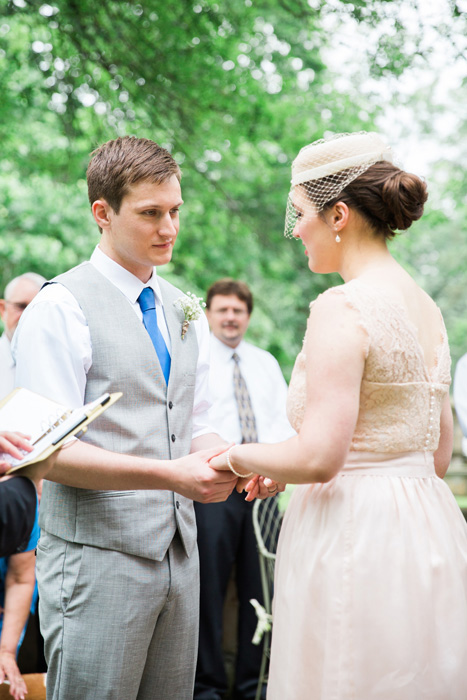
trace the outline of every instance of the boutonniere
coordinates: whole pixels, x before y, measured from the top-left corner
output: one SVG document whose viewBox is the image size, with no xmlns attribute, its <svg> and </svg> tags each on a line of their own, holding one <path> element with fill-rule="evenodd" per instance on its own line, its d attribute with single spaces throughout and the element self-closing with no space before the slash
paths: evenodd
<svg viewBox="0 0 467 700">
<path fill-rule="evenodd" d="M 202 310 L 206 305 L 202 298 L 190 292 L 186 294 L 174 301 L 174 305 L 181 309 L 184 314 L 185 318 L 182 325 L 181 336 L 183 341 L 189 326 L 189 322 L 197 320 L 201 316 Z"/>
</svg>

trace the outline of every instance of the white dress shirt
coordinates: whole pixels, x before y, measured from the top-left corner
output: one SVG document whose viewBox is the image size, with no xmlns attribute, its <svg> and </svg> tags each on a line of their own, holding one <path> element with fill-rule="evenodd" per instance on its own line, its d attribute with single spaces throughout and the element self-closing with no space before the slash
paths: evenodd
<svg viewBox="0 0 467 700">
<path fill-rule="evenodd" d="M 235 362 L 232 358 L 235 351 L 239 358 L 239 368 L 249 391 L 252 407 L 256 422 L 258 441 L 268 443 L 279 442 L 292 437 L 295 433 L 286 416 L 286 406 L 287 386 L 278 363 L 270 353 L 242 340 L 236 348 L 231 348 L 211 334 L 211 358 L 210 387 L 213 404 L 211 410 L 211 422 L 221 437 L 230 442 L 241 443 L 242 437 L 237 405 L 234 392 L 233 374 Z"/>
<path fill-rule="evenodd" d="M 456 412 L 463 435 L 462 442 L 462 451 L 465 457 L 467 454 L 467 353 L 461 357 L 456 366 L 453 388 L 453 393 L 455 408 Z"/>
<path fill-rule="evenodd" d="M 0 339 L 0 401 L 14 389 L 15 383 L 15 365 L 11 350 L 10 340 L 4 332 Z"/>
<path fill-rule="evenodd" d="M 83 406 L 87 374 L 92 364 L 92 343 L 86 319 L 75 297 L 62 284 L 50 284 L 40 291 L 28 306 L 21 318 L 13 339 L 12 352 L 16 362 L 16 386 L 25 387 L 69 407 Z M 151 279 L 145 284 L 134 275 L 104 254 L 97 246 L 90 259 L 91 264 L 113 284 L 117 287 L 142 322 L 142 313 L 137 300 L 144 287 L 150 286 L 155 294 L 158 324 L 170 353 L 171 344 L 162 304 L 162 298 L 155 267 Z M 196 330 L 199 350 L 194 398 L 193 419 L 193 438 L 214 431 L 209 422 L 210 397 L 209 392 L 209 329 L 205 315 L 201 314 L 200 319 L 193 322 Z"/>
</svg>

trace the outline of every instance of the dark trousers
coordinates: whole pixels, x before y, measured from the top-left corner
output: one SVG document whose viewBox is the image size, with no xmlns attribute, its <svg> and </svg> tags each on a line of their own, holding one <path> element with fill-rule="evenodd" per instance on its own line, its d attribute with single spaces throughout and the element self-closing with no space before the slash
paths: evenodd
<svg viewBox="0 0 467 700">
<path fill-rule="evenodd" d="M 200 559 L 200 634 L 194 698 L 198 700 L 220 700 L 227 691 L 227 679 L 224 664 L 222 644 L 223 608 L 230 575 L 235 564 L 239 608 L 238 631 L 238 647 L 235 670 L 234 695 L 235 700 L 249 700 L 255 698 L 261 660 L 262 645 L 256 646 L 251 643 L 257 624 L 257 616 L 249 600 L 254 597 L 263 605 L 258 557 L 252 521 L 252 504 L 245 501 L 245 493 L 239 495 L 235 490 L 225 503 L 205 504 L 194 503 L 198 528 L 198 543 Z"/>
</svg>

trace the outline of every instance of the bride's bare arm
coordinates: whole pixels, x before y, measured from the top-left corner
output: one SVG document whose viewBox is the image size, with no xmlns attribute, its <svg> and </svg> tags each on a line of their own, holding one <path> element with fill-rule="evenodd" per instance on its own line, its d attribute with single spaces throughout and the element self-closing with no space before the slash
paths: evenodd
<svg viewBox="0 0 467 700">
<path fill-rule="evenodd" d="M 434 461 L 436 474 L 441 478 L 444 477 L 449 466 L 452 454 L 453 444 L 453 418 L 449 395 L 447 395 L 442 408 L 440 424 L 440 438 L 438 447 L 434 454 Z"/>
<path fill-rule="evenodd" d="M 257 473 L 279 482 L 298 483 L 326 482 L 333 478 L 343 466 L 350 446 L 358 415 L 360 390 L 364 366 L 367 337 L 364 330 L 360 327 L 358 313 L 350 308 L 341 294 L 329 294 L 320 297 L 314 305 L 309 320 L 305 347 L 306 359 L 307 402 L 304 419 L 298 435 L 284 442 L 269 445 L 261 444 L 235 446 L 230 453 L 231 462 L 236 471 Z M 221 467 L 225 465 L 225 456 L 220 455 L 211 462 L 212 466 Z"/>
</svg>

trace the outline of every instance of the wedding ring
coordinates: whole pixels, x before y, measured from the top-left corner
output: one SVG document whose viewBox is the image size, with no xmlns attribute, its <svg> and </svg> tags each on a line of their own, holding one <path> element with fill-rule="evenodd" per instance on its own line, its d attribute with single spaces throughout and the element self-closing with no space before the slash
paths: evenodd
<svg viewBox="0 0 467 700">
<path fill-rule="evenodd" d="M 271 489 L 269 487 L 268 492 L 272 494 L 272 493 L 276 492 L 278 487 L 276 485 L 275 487 Z"/>
</svg>

